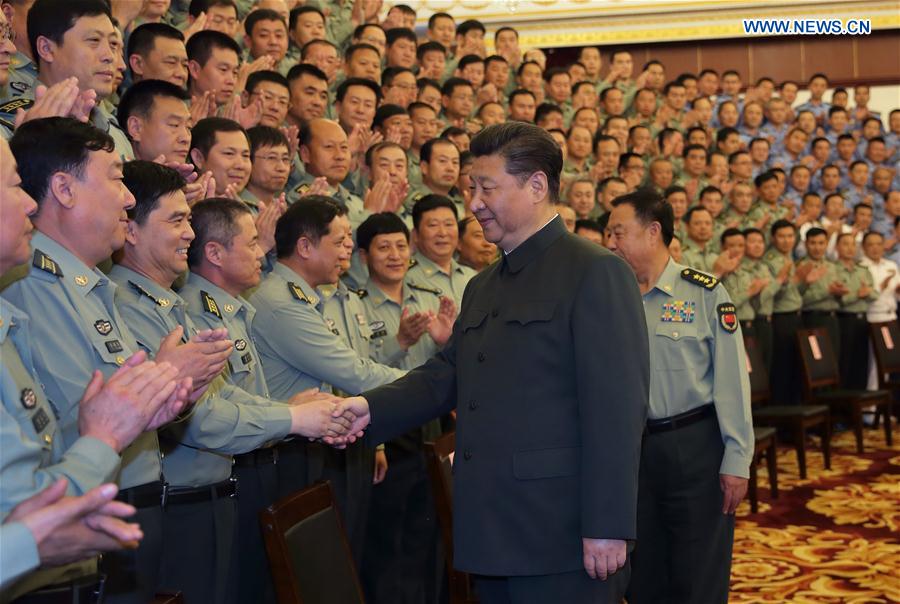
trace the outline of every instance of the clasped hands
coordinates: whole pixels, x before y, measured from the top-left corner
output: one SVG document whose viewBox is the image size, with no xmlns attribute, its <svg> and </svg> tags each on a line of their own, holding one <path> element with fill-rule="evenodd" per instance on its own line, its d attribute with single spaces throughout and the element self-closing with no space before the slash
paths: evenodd
<svg viewBox="0 0 900 604">
<path fill-rule="evenodd" d="M 292 406 L 292 433 L 305 436 L 312 441 L 318 440 L 327 444 L 341 449 L 361 438 L 370 420 L 367 400 L 361 397 L 342 398 L 312 389 L 295 394 L 289 401 Z"/>
</svg>

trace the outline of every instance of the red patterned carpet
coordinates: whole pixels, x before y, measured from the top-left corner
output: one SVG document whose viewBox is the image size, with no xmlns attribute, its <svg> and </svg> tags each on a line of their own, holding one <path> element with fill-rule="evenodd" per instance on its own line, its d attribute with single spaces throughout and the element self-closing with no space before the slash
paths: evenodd
<svg viewBox="0 0 900 604">
<path fill-rule="evenodd" d="M 832 469 L 826 471 L 818 448 L 807 452 L 808 479 L 799 479 L 794 449 L 780 446 L 778 454 L 778 499 L 771 500 L 765 464 L 760 467 L 759 478 L 760 507 L 758 514 L 752 514 L 746 501 L 738 511 L 733 561 L 731 603 L 846 603 L 851 604 L 900 602 L 900 432 L 894 424 L 894 446 L 886 447 L 883 431 L 866 430 L 866 453 L 857 455 L 852 432 L 842 432 L 832 439 Z"/>
</svg>

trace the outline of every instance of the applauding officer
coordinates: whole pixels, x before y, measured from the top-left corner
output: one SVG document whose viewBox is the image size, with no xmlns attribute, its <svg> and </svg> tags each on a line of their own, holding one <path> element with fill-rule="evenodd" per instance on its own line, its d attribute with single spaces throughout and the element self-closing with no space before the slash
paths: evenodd
<svg viewBox="0 0 900 604">
<path fill-rule="evenodd" d="M 638 506 L 638 540 L 634 554 L 629 602 L 635 604 L 670 602 L 702 604 L 727 601 L 735 510 L 746 491 L 753 444 L 745 355 L 736 309 L 725 290 L 714 277 L 677 264 L 669 257 L 668 246 L 674 233 L 672 208 L 654 191 L 645 189 L 616 199 L 608 227 L 611 234 L 607 246 L 632 266 L 643 296 L 651 353 L 650 410 L 642 446 Z"/>
</svg>

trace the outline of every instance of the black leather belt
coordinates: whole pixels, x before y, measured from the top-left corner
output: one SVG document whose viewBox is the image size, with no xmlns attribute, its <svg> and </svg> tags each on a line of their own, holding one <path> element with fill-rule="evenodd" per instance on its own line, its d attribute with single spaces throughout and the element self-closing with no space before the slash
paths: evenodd
<svg viewBox="0 0 900 604">
<path fill-rule="evenodd" d="M 83 577 L 79 577 L 68 583 L 64 584 L 48 586 L 22 596 L 14 600 L 14 604 L 96 604 L 102 601 L 105 575 L 93 574 Z"/>
<path fill-rule="evenodd" d="M 129 504 L 137 508 L 141 508 L 156 507 L 164 504 L 167 489 L 167 485 L 161 481 L 158 481 L 120 490 L 116 498 L 118 500 Z"/>
<path fill-rule="evenodd" d="M 690 425 L 711 416 L 715 415 L 715 408 L 713 402 L 690 410 L 667 418 L 653 419 L 647 419 L 646 432 L 652 434 L 674 430 Z"/>
<path fill-rule="evenodd" d="M 279 455 L 278 449 L 273 446 L 234 456 L 234 465 L 238 467 L 254 467 L 259 466 L 274 465 L 278 463 Z"/>
<path fill-rule="evenodd" d="M 841 317 L 845 317 L 849 318 L 852 317 L 857 319 L 862 320 L 866 318 L 866 312 L 840 312 L 837 314 Z"/>
<path fill-rule="evenodd" d="M 237 480 L 233 477 L 224 481 L 211 485 L 199 487 L 169 487 L 167 491 L 167 497 L 165 505 L 169 506 L 190 504 L 211 501 L 218 499 L 230 497 L 234 497 L 237 490 Z"/>
<path fill-rule="evenodd" d="M 836 313 L 835 311 L 817 310 L 805 310 L 801 313 L 805 316 L 826 316 L 835 317 Z"/>
<path fill-rule="evenodd" d="M 795 310 L 797 311 L 775 312 L 772 313 L 772 317 L 785 316 L 800 316 L 801 312 L 800 310 Z"/>
</svg>

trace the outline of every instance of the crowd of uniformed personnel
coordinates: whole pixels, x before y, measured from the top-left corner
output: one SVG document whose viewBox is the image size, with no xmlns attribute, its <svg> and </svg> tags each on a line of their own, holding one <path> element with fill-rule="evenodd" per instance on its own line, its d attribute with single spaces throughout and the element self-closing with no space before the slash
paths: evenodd
<svg viewBox="0 0 900 604">
<path fill-rule="evenodd" d="M 762 78 L 748 86 L 736 71 L 672 74 L 657 60 L 636 69 L 629 49 L 584 47 L 569 66 L 550 67 L 542 50 L 521 50 L 514 27 L 496 29 L 489 53 L 484 24 L 435 12 L 421 36 L 413 8 L 371 0 L 2 0 L 0 20 L 0 123 L 4 184 L 24 189 L 37 203 L 28 261 L 12 252 L 5 257 L 0 332 L 3 345 L 2 515 L 63 476 L 74 495 L 112 481 L 144 532 L 140 547 L 106 554 L 102 561 L 107 602 L 143 602 L 165 587 L 182 590 L 188 602 L 264 602 L 274 598 L 257 519 L 259 509 L 322 478 L 331 481 L 367 595 L 371 602 L 434 602 L 442 591 L 438 533 L 421 447 L 454 422 L 444 417 L 374 449 L 361 441 L 339 451 L 307 439 L 339 438 L 350 421 L 332 414 L 335 400 L 316 391 L 350 396 L 392 381 L 431 357 L 448 339 L 468 280 L 499 257 L 470 211 L 470 138 L 487 126 L 513 120 L 535 123 L 553 135 L 564 155 L 558 210 L 569 231 L 615 248 L 607 223 L 616 198 L 639 189 L 654 188 L 674 212 L 671 257 L 722 282 L 744 333 L 758 339 L 770 368 L 774 401 L 799 402 L 800 368 L 794 333 L 801 326 L 828 328 L 847 387 L 865 387 L 870 379 L 866 322 L 895 319 L 900 273 L 900 108 L 885 117 L 868 107 L 869 86 L 831 91 L 823 73 L 808 78 L 809 102 L 795 104 L 800 83 Z M 139 380 L 146 412 L 126 426 L 93 425 L 99 369 L 109 384 Z M 7 576 L 11 533 L 4 532 L 4 601 L 61 581 L 93 590 L 97 561 L 41 571 Z"/>
</svg>

